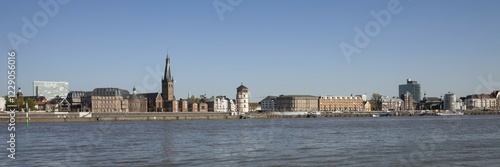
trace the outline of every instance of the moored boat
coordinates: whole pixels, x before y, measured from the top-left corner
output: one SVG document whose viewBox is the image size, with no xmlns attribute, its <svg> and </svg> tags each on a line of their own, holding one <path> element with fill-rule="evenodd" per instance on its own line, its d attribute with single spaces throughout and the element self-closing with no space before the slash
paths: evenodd
<svg viewBox="0 0 500 167">
<path fill-rule="evenodd" d="M 389 116 L 390 112 L 386 112 L 384 113 L 374 114 L 371 116 L 376 117 L 380 117 Z"/>
<path fill-rule="evenodd" d="M 464 115 L 464 113 L 462 112 L 441 112 L 436 114 L 439 116 L 451 116 Z"/>
</svg>

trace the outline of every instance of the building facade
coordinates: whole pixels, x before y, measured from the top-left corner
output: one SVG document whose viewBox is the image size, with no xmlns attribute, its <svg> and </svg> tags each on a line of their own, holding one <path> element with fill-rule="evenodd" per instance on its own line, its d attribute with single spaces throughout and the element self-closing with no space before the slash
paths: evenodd
<svg viewBox="0 0 500 167">
<path fill-rule="evenodd" d="M 208 112 L 232 112 L 236 111 L 236 106 L 234 100 L 232 100 L 226 97 L 227 96 L 220 96 L 212 97 L 208 99 L 205 99 L 204 101 L 208 106 Z"/>
<path fill-rule="evenodd" d="M 228 99 L 229 101 L 229 112 L 236 112 L 237 111 L 236 100 L 234 99 Z"/>
<path fill-rule="evenodd" d="M 383 96 L 380 101 L 379 104 L 380 108 L 381 106 L 382 111 L 398 111 L 402 110 L 403 102 L 403 100 L 399 98 L 395 97 L 390 98 L 392 97 Z"/>
<path fill-rule="evenodd" d="M 189 107 L 188 104 L 189 103 L 187 99 L 180 99 L 179 102 L 179 107 L 178 111 L 181 112 L 188 112 Z"/>
<path fill-rule="evenodd" d="M 456 97 L 454 93 L 448 92 L 448 93 L 444 95 L 444 101 L 443 110 L 447 110 L 454 111 L 458 108 L 456 108 L 457 106 L 457 101 Z"/>
<path fill-rule="evenodd" d="M 3 96 L 1 97 L 0 98 L 0 111 L 6 111 L 6 100 Z"/>
<path fill-rule="evenodd" d="M 24 99 L 33 99 L 33 100 L 35 103 L 35 110 L 46 110 L 47 100 L 44 96 L 25 96 Z M 71 106 L 70 107 L 71 109 Z"/>
<path fill-rule="evenodd" d="M 320 96 L 319 99 L 319 111 L 360 111 L 364 110 L 364 105 L 362 97 L 358 96 Z"/>
<path fill-rule="evenodd" d="M 279 97 L 276 96 L 268 96 L 259 102 L 261 107 L 261 110 L 266 112 L 271 111 L 276 111 L 276 103 L 275 103 L 277 98 Z"/>
<path fill-rule="evenodd" d="M 126 90 L 115 88 L 97 88 L 92 91 L 91 95 L 87 93 L 82 98 L 82 105 L 85 106 L 90 107 L 92 112 L 129 112 L 129 99 L 130 93 Z"/>
<path fill-rule="evenodd" d="M 441 110 L 443 105 L 443 102 L 441 98 L 435 97 L 427 97 L 424 93 L 424 97 L 422 101 L 420 101 L 420 105 L 419 103 L 420 109 L 425 110 Z"/>
<path fill-rule="evenodd" d="M 188 110 L 192 112 L 198 112 L 199 111 L 198 104 L 199 103 L 192 103 L 189 105 L 189 109 Z"/>
<path fill-rule="evenodd" d="M 80 112 L 82 111 L 81 98 L 85 95 L 86 91 L 70 91 L 66 96 L 66 98 L 70 104 L 71 111 L 76 112 Z"/>
<path fill-rule="evenodd" d="M 156 92 L 158 93 L 148 93 L 138 94 L 144 96 L 147 100 L 147 111 L 150 112 L 163 112 L 164 108 L 164 106 L 163 108 L 164 102 L 162 96 L 160 92 Z"/>
<path fill-rule="evenodd" d="M 66 97 L 69 92 L 69 82 L 61 81 L 33 81 L 33 95 L 36 96 L 45 96 L 49 101 L 57 96 L 59 96 L 62 98 L 66 98 Z"/>
<path fill-rule="evenodd" d="M 372 111 L 372 109 L 370 101 L 364 101 L 364 111 Z"/>
<path fill-rule="evenodd" d="M 496 99 L 496 108 L 494 109 L 499 110 L 500 110 L 500 91 L 498 90 L 496 90 L 491 93 L 492 97 Z"/>
<path fill-rule="evenodd" d="M 80 109 L 84 112 L 92 112 L 92 102 L 91 98 L 93 93 L 93 91 L 88 91 L 90 92 L 85 92 L 83 96 L 81 96 L 81 103 L 82 109 Z"/>
<path fill-rule="evenodd" d="M 498 99 L 498 98 L 491 94 L 476 94 L 472 95 L 468 95 L 465 99 L 464 102 L 467 108 L 467 109 L 474 110 L 488 110 L 497 109 L 498 107 L 497 103 Z"/>
<path fill-rule="evenodd" d="M 305 111 L 318 111 L 318 98 L 317 96 L 307 95 L 280 95 L 276 100 L 276 111 L 284 112 Z"/>
<path fill-rule="evenodd" d="M 237 88 L 236 99 L 236 112 L 243 113 L 249 112 L 249 93 L 248 88 L 242 84 Z"/>
<path fill-rule="evenodd" d="M 47 102 L 45 107 L 47 112 L 69 112 L 71 111 L 70 104 L 67 100 L 68 99 L 58 96 L 56 96 L 56 97 Z"/>
<path fill-rule="evenodd" d="M 406 110 L 413 110 L 415 109 L 414 105 L 415 101 L 413 99 L 413 95 L 409 92 L 405 92 L 407 93 L 404 93 L 402 98 L 403 100 L 403 108 L 401 109 Z"/>
<path fill-rule="evenodd" d="M 408 92 L 412 94 L 413 96 L 413 100 L 417 101 L 418 103 L 421 99 L 422 101 L 421 94 L 421 85 L 416 81 L 412 81 L 411 79 L 407 79 L 407 82 L 408 83 L 399 85 L 399 96 L 401 96 L 405 93 Z"/>
<path fill-rule="evenodd" d="M 208 112 L 208 104 L 204 102 L 200 102 L 199 104 L 198 102 L 198 108 L 199 110 L 197 111 L 202 112 Z"/>
<path fill-rule="evenodd" d="M 218 96 L 215 98 L 214 105 L 214 112 L 229 112 L 230 110 L 229 100 L 230 101 L 226 96 Z"/>
<path fill-rule="evenodd" d="M 129 112 L 147 112 L 148 110 L 147 102 L 148 102 L 146 97 L 142 96 L 144 95 L 137 94 L 136 88 L 134 86 L 133 90 L 133 94 L 128 97 L 129 103 L 128 101 L 129 107 Z"/>
<path fill-rule="evenodd" d="M 179 105 L 180 102 L 177 100 L 168 100 L 170 101 L 165 101 L 165 104 L 166 108 L 164 109 L 166 113 L 167 112 L 178 112 L 180 111 L 179 107 L 180 103 Z"/>
<path fill-rule="evenodd" d="M 455 109 L 458 110 L 467 110 L 467 107 L 463 99 L 461 98 L 459 99 L 457 99 Z"/>
</svg>

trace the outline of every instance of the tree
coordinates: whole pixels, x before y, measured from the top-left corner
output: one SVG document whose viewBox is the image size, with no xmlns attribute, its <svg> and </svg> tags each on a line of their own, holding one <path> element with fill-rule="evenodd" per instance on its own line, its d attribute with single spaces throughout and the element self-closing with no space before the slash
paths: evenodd
<svg viewBox="0 0 500 167">
<path fill-rule="evenodd" d="M 18 97 L 16 101 L 18 109 L 18 111 L 22 111 L 25 107 L 25 103 L 24 98 L 22 95 L 18 95 Z"/>
<path fill-rule="evenodd" d="M 379 102 L 381 101 L 382 97 L 381 95 L 377 93 L 373 93 L 370 101 L 370 104 L 372 108 L 372 110 L 381 110 L 381 106 L 378 104 L 380 104 Z"/>
<path fill-rule="evenodd" d="M 12 98 L 15 100 L 12 102 L 11 102 L 9 97 L 7 95 L 2 98 L 4 98 L 6 102 L 4 107 L 7 109 L 5 110 L 8 111 L 10 110 L 6 110 L 8 109 L 7 106 L 10 105 L 15 105 L 16 104 L 15 99 L 16 98 Z"/>
<path fill-rule="evenodd" d="M 28 104 L 28 106 L 30 109 L 31 110 L 35 110 L 35 106 L 36 104 L 34 100 L 35 99 L 29 98 L 24 99 L 21 95 L 19 99 L 18 99 L 14 97 L 12 102 L 9 100 L 12 99 L 7 96 L 2 97 L 6 100 L 5 107 L 7 110 L 7 106 L 10 105 L 17 105 L 16 111 L 22 111 L 24 110 L 26 106 L 24 105 Z"/>
<path fill-rule="evenodd" d="M 27 103 L 30 110 L 35 110 L 35 106 L 36 104 L 34 100 L 35 99 L 29 98 L 28 97 L 25 101 L 26 105 Z"/>
<path fill-rule="evenodd" d="M 249 110 L 252 111 L 256 111 L 257 107 L 258 109 L 259 104 L 257 103 L 249 103 Z"/>
<path fill-rule="evenodd" d="M 192 103 L 196 103 L 200 102 L 200 99 L 195 97 L 194 95 L 191 95 L 191 97 L 189 97 L 188 101 Z"/>
</svg>

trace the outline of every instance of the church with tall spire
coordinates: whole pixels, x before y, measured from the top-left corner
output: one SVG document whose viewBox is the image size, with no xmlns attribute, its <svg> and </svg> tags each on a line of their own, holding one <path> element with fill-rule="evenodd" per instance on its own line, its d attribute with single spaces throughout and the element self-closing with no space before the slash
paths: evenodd
<svg viewBox="0 0 500 167">
<path fill-rule="evenodd" d="M 168 51 L 167 53 L 166 64 L 164 74 L 162 81 L 162 96 L 163 100 L 168 101 L 170 101 L 175 100 L 174 89 L 174 79 L 171 73 L 170 57 L 169 56 Z"/>
<path fill-rule="evenodd" d="M 171 73 L 171 69 L 169 53 L 167 52 L 165 69 L 164 74 L 162 80 L 162 95 L 161 95 L 164 102 L 165 111 L 168 112 L 176 112 L 179 110 L 178 107 L 178 103 L 179 103 L 176 99 L 174 93 L 174 85 L 175 81 Z"/>
</svg>

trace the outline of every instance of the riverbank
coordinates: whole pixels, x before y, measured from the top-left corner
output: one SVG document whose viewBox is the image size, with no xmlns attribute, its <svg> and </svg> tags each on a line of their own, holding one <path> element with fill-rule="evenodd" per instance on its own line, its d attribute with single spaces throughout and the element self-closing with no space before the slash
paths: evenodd
<svg viewBox="0 0 500 167">
<path fill-rule="evenodd" d="M 384 112 L 361 112 L 339 113 L 323 113 L 320 115 L 294 115 L 280 114 L 278 111 L 273 113 L 261 114 L 259 113 L 249 114 L 242 116 L 232 116 L 226 113 L 93 113 L 92 117 L 79 117 L 78 113 L 62 113 L 57 114 L 53 113 L 30 113 L 29 118 L 29 122 L 86 122 L 109 121 L 163 121 L 186 120 L 214 120 L 237 119 L 268 119 L 291 118 L 320 118 L 343 117 L 371 117 L 375 114 L 379 114 Z M 437 113 L 423 113 L 403 111 L 390 112 L 387 116 L 437 116 Z M 500 115 L 500 111 L 463 111 L 464 115 Z M 15 117 L 15 121 L 21 123 L 27 122 L 25 113 L 16 113 Z M 7 113 L 0 113 L 0 123 L 7 123 L 11 121 L 10 115 Z"/>
<path fill-rule="evenodd" d="M 80 117 L 78 113 L 60 113 L 56 114 L 52 113 L 29 113 L 29 122 L 86 122 L 109 121 L 162 121 L 185 120 L 212 120 L 235 119 L 240 119 L 240 116 L 231 116 L 225 113 L 96 113 L 89 117 Z M 26 117 L 25 113 L 17 113 L 14 117 L 16 122 L 22 123 L 26 122 Z M 9 114 L 5 113 L 0 113 L 0 123 L 6 123 L 10 122 L 11 118 Z"/>
<path fill-rule="evenodd" d="M 104 117 L 70 118 L 41 118 L 33 117 L 29 118 L 29 122 L 86 122 L 109 121 L 163 121 L 184 120 L 211 120 L 234 119 L 239 119 L 238 116 L 163 116 L 159 117 L 155 116 L 147 117 L 127 116 L 122 117 Z M 21 118 L 16 116 L 16 122 L 22 123 L 26 122 L 26 117 Z M 0 123 L 7 123 L 11 118 L 0 118 Z"/>
</svg>

